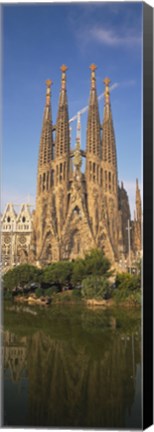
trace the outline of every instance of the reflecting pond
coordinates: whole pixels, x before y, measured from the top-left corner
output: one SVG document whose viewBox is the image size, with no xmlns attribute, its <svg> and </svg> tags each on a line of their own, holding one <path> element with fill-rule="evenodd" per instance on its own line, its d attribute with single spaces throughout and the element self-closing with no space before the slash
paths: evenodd
<svg viewBox="0 0 154 432">
<path fill-rule="evenodd" d="M 52 306 L 48 308 L 16 306 L 7 302 L 4 308 L 3 344 L 2 353 L 4 378 L 3 383 L 3 426 L 26 427 L 91 428 L 141 428 L 141 369 L 140 310 L 105 310 L 101 308 L 91 309 L 75 305 Z"/>
</svg>

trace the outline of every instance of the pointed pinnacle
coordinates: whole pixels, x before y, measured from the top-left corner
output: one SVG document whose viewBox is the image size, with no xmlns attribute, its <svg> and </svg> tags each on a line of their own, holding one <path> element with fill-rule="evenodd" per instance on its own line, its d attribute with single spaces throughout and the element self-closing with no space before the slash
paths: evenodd
<svg viewBox="0 0 154 432">
<path fill-rule="evenodd" d="M 48 79 L 50 80 L 46 80 L 46 85 L 47 87 L 51 87 L 52 83 L 53 83 L 52 80 Z"/>
<path fill-rule="evenodd" d="M 107 76 L 103 81 L 105 85 L 105 86 L 109 86 L 109 85 L 111 81 Z"/>
<path fill-rule="evenodd" d="M 67 66 L 63 64 L 60 68 L 62 72 L 66 73 L 65 72 L 67 71 L 68 67 Z"/>
<path fill-rule="evenodd" d="M 97 68 L 98 67 L 94 64 L 91 64 L 89 68 L 90 68 L 93 73 Z"/>
</svg>

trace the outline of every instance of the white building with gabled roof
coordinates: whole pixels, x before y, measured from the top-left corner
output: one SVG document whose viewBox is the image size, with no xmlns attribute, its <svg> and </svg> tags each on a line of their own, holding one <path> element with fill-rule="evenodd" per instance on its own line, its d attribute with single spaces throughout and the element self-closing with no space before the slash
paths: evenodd
<svg viewBox="0 0 154 432">
<path fill-rule="evenodd" d="M 28 257 L 30 246 L 32 231 L 32 214 L 30 210 L 30 205 L 25 203 L 21 204 L 18 213 L 14 208 L 18 206 L 11 204 L 13 203 L 8 203 L 1 217 L 1 254 L 2 268 L 6 268 L 6 271 L 10 267 L 12 267 L 19 264 L 28 262 Z"/>
</svg>

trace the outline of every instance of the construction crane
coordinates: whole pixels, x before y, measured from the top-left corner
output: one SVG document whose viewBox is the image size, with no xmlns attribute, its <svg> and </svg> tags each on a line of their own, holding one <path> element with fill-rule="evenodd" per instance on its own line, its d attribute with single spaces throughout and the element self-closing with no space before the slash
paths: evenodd
<svg viewBox="0 0 154 432">
<path fill-rule="evenodd" d="M 69 121 L 69 123 L 71 123 L 76 120 L 79 116 L 80 115 L 81 115 L 88 111 L 88 104 L 87 106 L 83 108 L 79 111 L 78 111 L 76 115 L 72 117 Z M 118 83 L 114 83 L 110 88 L 110 92 L 111 91 L 118 87 L 119 85 Z M 104 92 L 102 93 L 98 96 L 98 100 L 101 100 L 104 96 Z"/>
</svg>

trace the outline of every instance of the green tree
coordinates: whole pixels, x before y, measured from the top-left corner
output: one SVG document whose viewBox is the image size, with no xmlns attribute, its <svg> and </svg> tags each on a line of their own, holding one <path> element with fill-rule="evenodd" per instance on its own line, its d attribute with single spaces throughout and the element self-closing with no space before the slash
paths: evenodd
<svg viewBox="0 0 154 432">
<path fill-rule="evenodd" d="M 72 274 L 72 269 L 73 265 L 72 262 L 66 261 L 59 261 L 61 262 L 54 263 L 44 269 L 43 276 L 44 282 L 53 284 L 57 285 L 60 290 L 65 284 L 70 283 Z"/>
<path fill-rule="evenodd" d="M 23 264 L 16 267 L 8 271 L 3 277 L 3 283 L 4 289 L 9 290 L 11 290 L 16 287 L 19 286 L 23 287 L 26 284 L 30 282 L 39 282 L 41 279 L 42 274 L 41 270 L 36 267 L 32 265 L 27 264 Z"/>
<path fill-rule="evenodd" d="M 72 282 L 74 286 L 75 285 L 82 282 L 82 280 L 89 276 L 93 275 L 98 276 L 103 276 L 108 278 L 112 273 L 110 270 L 111 265 L 109 260 L 105 257 L 103 250 L 97 249 L 95 249 L 86 254 L 84 259 L 77 259 L 73 264 Z"/>
<path fill-rule="evenodd" d="M 78 259 L 74 261 L 73 265 L 71 281 L 74 287 L 79 283 L 79 285 L 86 276 L 86 269 L 85 260 L 83 259 Z"/>
<path fill-rule="evenodd" d="M 98 275 L 108 277 L 111 275 L 111 272 L 109 272 L 111 265 L 109 260 L 105 256 L 103 250 L 97 249 L 95 249 L 90 252 L 91 253 L 86 254 L 85 259 L 86 274 L 89 275 Z"/>
</svg>

